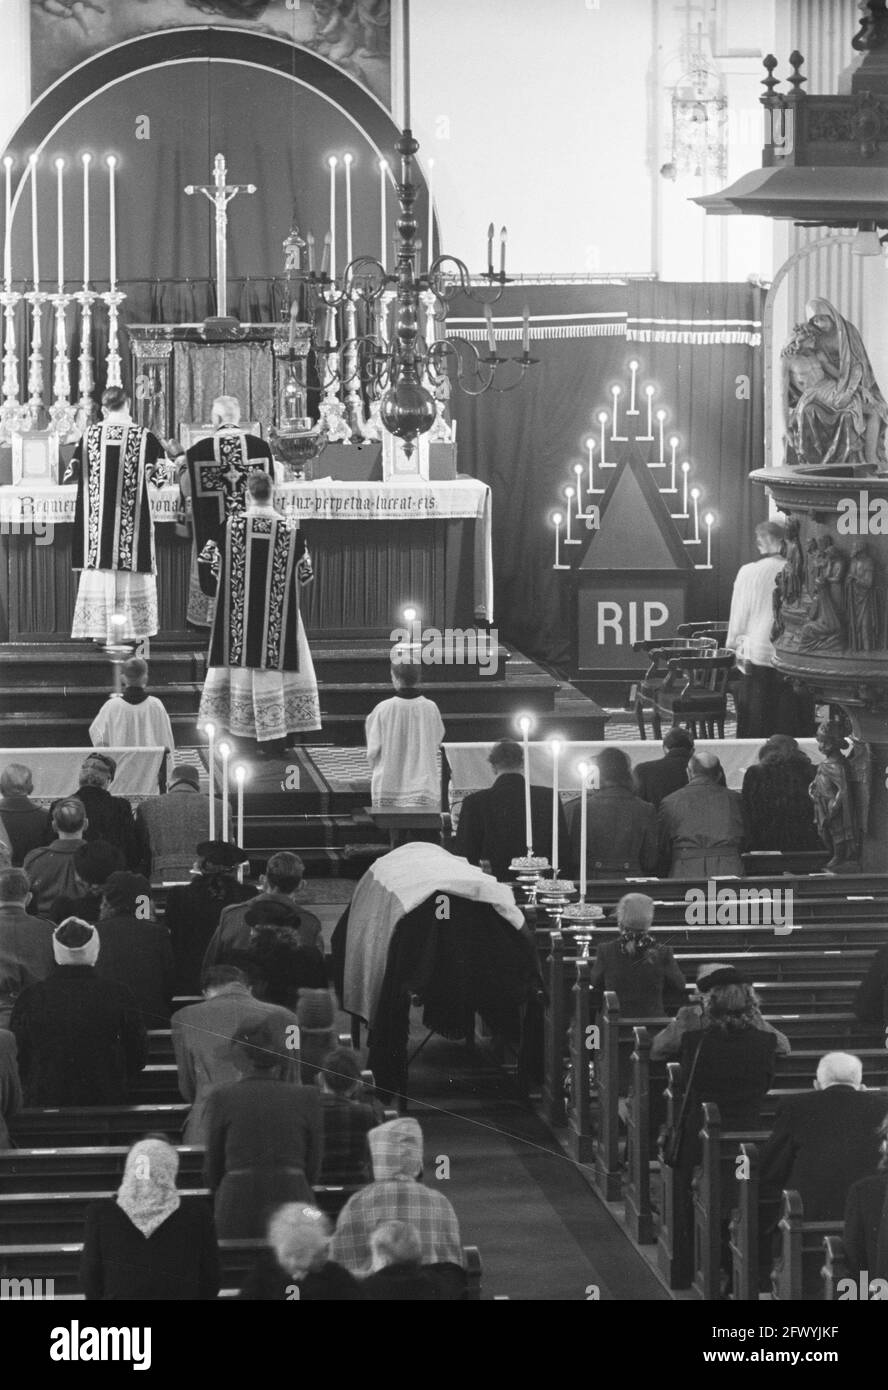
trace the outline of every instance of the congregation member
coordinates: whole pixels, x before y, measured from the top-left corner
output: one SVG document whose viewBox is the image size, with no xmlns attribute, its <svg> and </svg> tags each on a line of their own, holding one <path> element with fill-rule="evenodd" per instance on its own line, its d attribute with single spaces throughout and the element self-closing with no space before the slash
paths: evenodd
<svg viewBox="0 0 888 1390">
<path fill-rule="evenodd" d="M 665 797 L 659 808 L 660 869 L 662 874 L 672 878 L 709 878 L 728 875 L 739 876 L 743 874 L 741 854 L 747 842 L 741 795 L 725 787 L 722 766 L 713 753 L 696 751 L 688 762 L 689 780 L 687 786 Z"/>
<path fill-rule="evenodd" d="M 232 903 L 224 908 L 219 919 L 219 924 L 208 945 L 203 962 L 203 970 L 231 959 L 234 953 L 249 949 L 252 926 L 245 921 L 248 908 L 273 903 L 289 908 L 296 907 L 298 914 L 297 931 L 300 945 L 306 948 L 319 947 L 321 940 L 321 925 L 317 917 L 298 901 L 304 874 L 304 864 L 298 856 L 288 851 L 278 851 L 270 856 L 259 880 L 259 894 L 248 902 Z"/>
<path fill-rule="evenodd" d="M 728 985 L 745 985 L 744 979 L 733 965 L 714 962 L 699 965 L 690 1004 L 683 1005 L 665 1027 L 655 1035 L 651 1047 L 651 1060 L 677 1059 L 681 1056 L 683 1039 L 689 1033 L 698 1031 L 703 1027 L 704 997 L 713 989 Z M 774 1035 L 776 1055 L 788 1055 L 792 1049 L 789 1039 L 766 1020 L 761 1013 L 759 1000 L 750 988 L 750 1005 L 749 1016 L 754 1027 Z"/>
<path fill-rule="evenodd" d="M 149 503 L 148 483 L 161 483 L 166 473 L 165 448 L 154 434 L 131 421 L 129 398 L 120 386 L 109 386 L 101 396 L 102 420 L 89 426 L 77 444 L 63 481 L 77 483 L 71 565 L 80 575 L 71 638 L 88 638 L 107 644 L 138 640 L 157 634 L 158 626 L 154 524 Z"/>
<path fill-rule="evenodd" d="M 32 850 L 25 856 L 23 867 L 28 879 L 31 893 L 30 910 L 35 916 L 46 917 L 57 898 L 67 894 L 77 894 L 78 888 L 74 857 L 85 842 L 84 833 L 87 828 L 86 809 L 79 799 L 67 798 L 54 803 L 51 814 L 51 821 L 55 838 L 46 846 Z"/>
<path fill-rule="evenodd" d="M 335 1019 L 336 1007 L 333 995 L 329 988 L 320 989 L 303 987 L 299 990 L 296 1008 L 296 1015 L 300 1031 L 300 1071 L 303 1084 L 310 1085 L 316 1082 L 323 1059 L 336 1045 Z"/>
<path fill-rule="evenodd" d="M 866 974 L 857 990 L 853 1005 L 855 1015 L 859 1022 L 873 1025 L 876 1032 L 883 1035 L 888 1026 L 888 944 L 880 948 L 873 957 Z"/>
<path fill-rule="evenodd" d="M 210 1207 L 204 1198 L 182 1200 L 177 1184 L 179 1156 L 175 1148 L 160 1138 L 149 1137 L 134 1144 L 128 1152 L 123 1177 L 116 1196 L 87 1204 L 80 1270 L 81 1287 L 87 1301 L 177 1301 L 216 1300 L 221 1282 L 220 1262 Z"/>
<path fill-rule="evenodd" d="M 104 887 L 110 875 L 124 868 L 124 857 L 118 847 L 102 840 L 80 844 L 73 858 L 74 876 L 74 892 L 61 893 L 51 904 L 48 915 L 56 925 L 70 916 L 76 916 L 93 924 L 97 922 L 100 914 Z"/>
<path fill-rule="evenodd" d="M 741 790 L 750 849 L 788 852 L 799 851 L 811 852 L 824 849 L 816 828 L 813 804 L 809 792 L 816 768 L 794 738 L 784 734 L 774 734 L 759 750 L 756 763 L 746 769 Z"/>
<path fill-rule="evenodd" d="M 366 1135 L 382 1121 L 380 1108 L 368 1102 L 364 1097 L 361 1069 L 355 1051 L 347 1048 L 334 1048 L 325 1055 L 317 1078 L 320 1089 L 323 1120 L 324 1150 L 319 1182 L 329 1185 L 353 1185 L 366 1182 L 370 1175 L 369 1149 Z"/>
<path fill-rule="evenodd" d="M 657 836 L 656 813 L 653 807 L 634 794 L 632 787 L 631 764 L 623 749 L 603 747 L 592 761 L 598 770 L 598 787 L 585 793 L 587 806 L 587 871 L 591 879 L 639 877 L 655 873 L 657 865 Z M 581 819 L 578 811 L 572 821 L 570 842 L 574 869 L 579 863 L 579 839 Z"/>
<path fill-rule="evenodd" d="M 6 868 L 0 871 L 0 1027 L 7 1028 L 15 1001 L 26 987 L 45 979 L 54 969 L 53 940 L 53 923 L 28 912 L 32 896 L 28 876 L 22 869 Z"/>
<path fill-rule="evenodd" d="M 324 1214 L 313 1205 L 291 1202 L 279 1207 L 269 1219 L 267 1234 L 269 1249 L 261 1255 L 247 1278 L 239 1296 L 241 1300 L 286 1302 L 293 1301 L 357 1301 L 363 1298 L 362 1284 L 354 1276 L 330 1258 L 331 1239 L 328 1221 Z"/>
<path fill-rule="evenodd" d="M 639 762 L 633 769 L 633 786 L 638 796 L 658 809 L 663 799 L 670 794 L 685 787 L 688 781 L 688 764 L 694 750 L 695 743 L 693 735 L 681 725 L 675 725 L 667 730 L 662 742 L 664 757 L 657 759 Z"/>
<path fill-rule="evenodd" d="M 525 795 L 522 746 L 514 739 L 504 739 L 494 745 L 487 759 L 496 777 L 492 787 L 466 795 L 461 805 L 453 850 L 474 865 L 482 867 L 489 865 L 490 872 L 500 881 L 515 881 L 509 870 L 512 860 L 527 854 Z M 531 825 L 534 854 L 552 860 L 552 793 L 548 788 L 531 785 L 530 789 L 531 805 Z M 559 801 L 559 844 L 568 845 L 568 833 L 563 807 Z"/>
<path fill-rule="evenodd" d="M 25 856 L 32 850 L 47 845 L 54 836 L 49 812 L 30 799 L 33 791 L 33 778 L 31 770 L 25 764 L 11 763 L 0 772 L 0 858 L 8 845 L 12 866 L 22 867 Z"/>
<path fill-rule="evenodd" d="M 852 1185 L 849 1191 L 844 1216 L 843 1243 L 848 1274 L 857 1281 L 865 1270 L 871 1279 L 882 1279 L 888 1281 L 888 1116 L 881 1123 L 878 1136 L 880 1155 L 877 1172 L 862 1178 Z"/>
<path fill-rule="evenodd" d="M 604 991 L 614 991 L 618 996 L 622 1013 L 626 1016 L 659 1018 L 670 1009 L 678 1008 L 685 1003 L 687 989 L 686 982 L 675 961 L 672 947 L 658 942 L 650 933 L 656 906 L 651 898 L 641 893 L 628 893 L 617 903 L 616 918 L 620 934 L 617 940 L 602 943 L 597 949 L 590 977 L 590 1007 L 596 1010 L 601 1007 Z"/>
<path fill-rule="evenodd" d="M 176 993 L 195 996 L 199 993 L 202 965 L 207 947 L 217 928 L 223 909 L 232 903 L 243 903 L 257 896 L 257 890 L 253 885 L 240 883 L 236 872 L 247 856 L 241 848 L 221 840 L 201 842 L 197 847 L 198 872 L 187 885 L 177 885 L 169 890 L 166 901 L 165 919 L 170 935 L 176 971 Z"/>
<path fill-rule="evenodd" d="M 119 870 L 109 876 L 102 890 L 100 914 L 96 924 L 100 946 L 96 969 L 99 976 L 125 985 L 136 999 L 146 1029 L 162 1029 L 168 1026 L 174 987 L 174 965 L 167 928 L 150 917 L 150 886 L 145 877 Z"/>
<path fill-rule="evenodd" d="M 211 722 L 236 737 L 256 740 L 257 752 L 283 755 L 289 736 L 321 729 L 317 681 L 300 611 L 299 588 L 312 580 L 311 560 L 301 530 L 273 507 L 273 484 L 267 474 L 253 470 L 248 479 L 246 512 L 232 515 L 218 541 L 210 540 L 199 557 L 210 586 L 218 592 L 210 641 L 207 673 L 200 704 L 199 722 Z"/>
<path fill-rule="evenodd" d="M 139 833 L 147 851 L 145 870 L 154 881 L 189 881 L 200 843 L 208 840 L 210 827 L 208 797 L 200 792 L 200 775 L 198 767 L 192 764 L 179 764 L 172 770 L 167 793 L 145 798 L 137 808 L 135 818 Z M 223 808 L 221 798 L 214 797 L 216 826 L 222 826 Z"/>
<path fill-rule="evenodd" d="M 293 904 L 262 900 L 261 896 L 248 904 L 244 923 L 251 933 L 247 948 L 230 953 L 227 958 L 244 971 L 258 999 L 292 1009 L 296 1008 L 301 990 L 326 990 L 328 981 L 324 957 L 315 940 L 303 945 L 300 916 Z"/>
<path fill-rule="evenodd" d="M 17 1039 L 21 1077 L 26 1103 L 31 1106 L 85 1106 L 118 1105 L 126 1103 L 128 1087 L 147 1061 L 147 1039 L 136 1002 L 126 986 L 98 976 L 94 968 L 99 955 L 99 936 L 94 926 L 70 917 L 52 933 L 55 968 L 43 981 L 27 986 L 16 999 L 9 1026 Z"/>
<path fill-rule="evenodd" d="M 89 730 L 91 743 L 97 747 L 134 748 L 160 747 L 172 752 L 175 747 L 173 732 L 169 717 L 161 700 L 148 692 L 148 663 L 140 657 L 131 657 L 122 664 L 123 689 L 121 693 L 112 695 L 101 707 Z"/>
<path fill-rule="evenodd" d="M 451 1265 L 459 1276 L 455 1282 L 462 1284 L 463 1256 L 458 1220 L 451 1204 L 442 1192 L 424 1185 L 421 1180 L 423 1165 L 423 1136 L 418 1122 L 408 1116 L 375 1127 L 368 1136 L 374 1182 L 351 1197 L 339 1216 L 331 1248 L 331 1258 L 358 1276 L 372 1272 L 371 1234 L 381 1222 L 405 1221 L 415 1226 L 420 1235 L 422 1265 Z"/>
<path fill-rule="evenodd" d="M 17 1049 L 15 1037 L 8 1029 L 0 1027 L 0 1152 L 11 1149 L 12 1145 L 9 1132 L 8 1123 L 22 1106 L 22 1094 L 17 1062 Z"/>
<path fill-rule="evenodd" d="M 240 1076 L 227 1045 L 229 1039 L 245 1024 L 270 1019 L 276 1031 L 275 1050 L 281 1062 L 281 1077 L 286 1081 L 298 1081 L 299 1033 L 296 1015 L 288 1010 L 255 999 L 244 972 L 229 964 L 210 967 L 203 978 L 203 1001 L 184 1007 L 173 1014 L 171 1022 L 172 1042 L 177 1068 L 179 1090 L 183 1100 L 192 1104 L 181 1141 L 192 1146 L 206 1143 L 206 1113 L 210 1093 L 215 1087 L 235 1083 Z"/>
<path fill-rule="evenodd" d="M 363 1298 L 374 1301 L 436 1301 L 439 1296 L 435 1281 L 422 1266 L 422 1243 L 416 1226 L 406 1221 L 381 1222 L 370 1234 L 371 1272 L 362 1282 Z"/>
<path fill-rule="evenodd" d="M 125 866 L 135 871 L 140 870 L 144 857 L 144 847 L 138 839 L 131 806 L 127 798 L 114 796 L 109 790 L 117 771 L 116 761 L 107 754 L 97 751 L 87 756 L 80 770 L 78 789 L 71 795 L 84 804 L 86 815 L 86 822 L 82 837 L 88 841 L 101 839 L 117 846 L 124 856 Z"/>
<path fill-rule="evenodd" d="M 439 764 L 439 752 L 445 729 L 438 706 L 421 692 L 422 669 L 418 662 L 392 660 L 391 679 L 395 694 L 375 706 L 365 721 L 367 760 L 371 770 L 371 801 L 374 807 L 424 807 L 434 810 L 440 807 L 441 799 Z"/>
<path fill-rule="evenodd" d="M 278 1025 L 268 1016 L 242 1024 L 231 1037 L 231 1057 L 241 1076 L 237 1082 L 215 1087 L 209 1096 L 206 1113 L 205 1179 L 214 1196 L 216 1226 L 219 1239 L 262 1239 L 271 1210 L 284 1202 L 312 1202 L 312 1184 L 318 1180 L 322 1160 L 323 1138 L 321 1102 L 318 1087 L 290 1084 L 284 1079 Z"/>
</svg>

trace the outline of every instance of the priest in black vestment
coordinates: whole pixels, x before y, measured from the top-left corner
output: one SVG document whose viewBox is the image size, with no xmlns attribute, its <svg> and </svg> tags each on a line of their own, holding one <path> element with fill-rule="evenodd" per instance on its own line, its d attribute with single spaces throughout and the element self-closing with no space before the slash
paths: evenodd
<svg viewBox="0 0 888 1390">
<path fill-rule="evenodd" d="M 301 531 L 273 507 L 273 482 L 268 475 L 254 470 L 247 482 L 247 512 L 233 515 L 227 523 L 219 543 L 210 539 L 199 557 L 202 581 L 218 585 L 206 678 L 198 715 L 201 722 L 211 721 L 233 735 L 253 738 L 269 752 L 273 742 L 282 750 L 288 734 L 321 729 L 319 698 L 314 669 L 299 610 L 298 587 L 311 579 L 311 563 Z"/>
<path fill-rule="evenodd" d="M 220 396 L 212 404 L 213 433 L 198 441 L 185 453 L 180 472 L 180 516 L 187 516 L 190 505 L 193 544 L 187 613 L 187 621 L 195 626 L 211 627 L 213 611 L 213 596 L 201 581 L 198 559 L 210 539 L 218 543 L 226 522 L 231 516 L 244 511 L 247 479 L 252 470 L 259 469 L 273 476 L 273 458 L 268 444 L 258 436 L 243 431 L 240 426 L 241 408 L 234 396 Z"/>
<path fill-rule="evenodd" d="M 81 571 L 72 628 L 72 638 L 91 638 L 105 642 L 140 639 L 158 633 L 158 615 L 154 529 L 149 502 L 148 483 L 160 485 L 165 475 L 165 449 L 158 437 L 131 421 L 128 398 L 121 387 L 110 387 L 102 394 L 102 421 L 89 427 L 76 446 L 64 481 L 78 484 L 72 546 L 72 568 Z"/>
</svg>

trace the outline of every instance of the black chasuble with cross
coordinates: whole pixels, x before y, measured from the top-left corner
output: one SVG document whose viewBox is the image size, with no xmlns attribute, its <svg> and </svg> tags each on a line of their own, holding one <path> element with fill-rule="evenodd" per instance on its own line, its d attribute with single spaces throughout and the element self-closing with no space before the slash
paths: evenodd
<svg viewBox="0 0 888 1390">
<path fill-rule="evenodd" d="M 136 424 L 104 421 L 90 426 L 76 447 L 64 480 L 78 484 L 72 545 L 72 568 L 76 570 L 104 570 L 151 574 L 156 571 L 153 528 L 147 484 L 160 483 L 162 470 L 157 466 L 165 460 L 164 447 L 155 435 Z"/>
<path fill-rule="evenodd" d="M 196 555 L 201 556 L 209 540 L 221 545 L 222 532 L 227 519 L 244 512 L 247 480 L 250 473 L 257 469 L 273 476 L 273 458 L 268 444 L 260 438 L 237 429 L 223 426 L 213 434 L 197 442 L 186 453 L 186 475 L 180 480 L 183 494 L 190 494 Z M 206 587 L 205 569 L 199 565 L 199 577 L 202 590 L 206 595 L 212 591 Z"/>
</svg>

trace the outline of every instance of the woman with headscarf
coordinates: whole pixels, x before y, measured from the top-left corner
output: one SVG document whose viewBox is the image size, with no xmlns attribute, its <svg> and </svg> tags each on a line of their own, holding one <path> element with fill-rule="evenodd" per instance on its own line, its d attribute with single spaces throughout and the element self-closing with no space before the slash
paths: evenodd
<svg viewBox="0 0 888 1390">
<path fill-rule="evenodd" d="M 331 1238 L 328 1220 L 317 1208 L 296 1202 L 283 1205 L 272 1216 L 268 1225 L 268 1241 L 270 1249 L 261 1256 L 247 1278 L 239 1296 L 241 1300 L 266 1301 L 342 1301 L 359 1300 L 364 1296 L 360 1282 L 341 1265 L 332 1261 L 329 1256 Z"/>
<path fill-rule="evenodd" d="M 817 832 L 809 789 L 815 773 L 814 765 L 795 740 L 787 734 L 773 734 L 760 749 L 757 762 L 745 770 L 741 793 L 749 830 L 749 843 L 752 850 L 783 851 L 816 851 L 822 848 Z"/>
<path fill-rule="evenodd" d="M 621 1013 L 627 1017 L 662 1017 L 666 1009 L 675 1009 L 686 1001 L 686 982 L 674 959 L 672 948 L 656 941 L 650 933 L 654 912 L 653 900 L 641 893 L 629 893 L 619 900 L 616 911 L 619 938 L 598 947 L 590 978 L 592 1008 L 600 1008 L 604 991 L 614 991 L 619 998 Z"/>
<path fill-rule="evenodd" d="M 115 1198 L 90 1203 L 87 1208 L 80 1278 L 86 1300 L 123 1301 L 176 1301 L 215 1300 L 220 1287 L 220 1270 L 212 1213 L 204 1198 L 182 1199 L 176 1185 L 179 1161 L 178 1151 L 161 1138 L 149 1138 L 136 1143 L 128 1152 L 123 1179 Z"/>
</svg>

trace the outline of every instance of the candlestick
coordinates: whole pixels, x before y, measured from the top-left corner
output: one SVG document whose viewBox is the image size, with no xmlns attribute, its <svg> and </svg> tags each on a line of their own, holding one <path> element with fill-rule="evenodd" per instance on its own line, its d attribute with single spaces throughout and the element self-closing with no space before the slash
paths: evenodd
<svg viewBox="0 0 888 1390">
<path fill-rule="evenodd" d="M 523 320 L 522 325 L 522 352 L 525 356 L 529 355 L 530 329 L 530 312 L 529 307 L 526 303 L 523 308 L 522 315 Z"/>
<path fill-rule="evenodd" d="M 706 544 L 706 560 L 704 564 L 696 566 L 697 569 L 712 569 L 711 553 L 712 529 L 715 520 L 714 516 L 711 512 L 707 512 L 703 519 L 707 529 Z"/>
<path fill-rule="evenodd" d="M 690 464 L 688 461 L 682 462 L 683 486 L 683 492 L 682 515 L 688 516 L 688 487 Z"/>
<path fill-rule="evenodd" d="M 651 383 L 644 387 L 647 401 L 647 428 L 645 436 L 636 436 L 636 440 L 652 441 L 654 437 L 653 434 L 653 420 L 652 405 L 655 388 Z"/>
<path fill-rule="evenodd" d="M 107 159 L 109 174 L 109 279 L 111 292 L 115 291 L 116 285 L 116 209 L 115 186 L 115 173 L 117 161 L 115 155 L 109 155 Z"/>
<path fill-rule="evenodd" d="M 352 206 L 351 173 L 353 158 L 350 152 L 344 155 L 345 173 L 346 211 L 346 264 L 350 264 L 353 256 L 352 241 Z"/>
<path fill-rule="evenodd" d="M 581 539 L 572 537 L 572 529 L 571 504 L 575 494 L 575 490 L 571 485 L 564 488 L 564 493 L 567 500 L 566 513 L 566 528 L 565 545 L 576 545 L 581 544 Z"/>
<path fill-rule="evenodd" d="M 519 721 L 519 727 L 522 733 L 523 745 L 524 783 L 526 845 L 528 858 L 533 855 L 532 816 L 531 811 L 531 794 L 529 748 L 529 733 L 531 725 L 530 717 L 524 716 Z"/>
<path fill-rule="evenodd" d="M 588 814 L 587 797 L 587 781 L 589 766 L 585 761 L 581 761 L 577 767 L 580 777 L 581 805 L 580 810 L 580 852 L 579 875 L 580 902 L 585 903 L 587 880 L 587 818 Z"/>
<path fill-rule="evenodd" d="M 492 311 L 490 304 L 485 304 L 484 309 L 484 316 L 486 321 L 488 341 L 491 357 L 495 358 L 497 354 L 497 349 Z"/>
<path fill-rule="evenodd" d="M 65 161 L 60 157 L 55 160 L 55 165 L 57 176 L 57 278 L 59 295 L 63 294 L 64 290 L 64 226 L 63 203 L 63 173 Z"/>
<path fill-rule="evenodd" d="M 664 426 L 666 415 L 666 411 L 660 408 L 656 413 L 658 423 L 659 445 L 659 457 L 657 461 L 649 464 L 650 467 L 656 468 L 665 467 L 666 465 L 664 454 L 665 453 L 664 434 Z"/>
<path fill-rule="evenodd" d="M 237 787 L 237 819 L 236 842 L 238 846 L 243 846 L 244 842 L 243 836 L 244 828 L 244 785 L 247 768 L 242 764 L 238 764 L 233 771 Z"/>
<path fill-rule="evenodd" d="M 550 744 L 553 757 L 553 791 L 552 814 L 552 874 L 553 880 L 557 880 L 559 875 L 559 831 L 558 816 L 559 804 L 558 781 L 558 763 L 561 745 L 559 740 L 553 739 Z"/>
<path fill-rule="evenodd" d="M 637 375 L 639 364 L 635 359 L 629 362 L 630 374 L 630 403 L 627 411 L 627 415 L 634 416 L 640 413 L 636 407 L 636 395 Z"/>
<path fill-rule="evenodd" d="M 82 156 L 83 172 L 83 287 L 84 291 L 88 290 L 90 274 L 90 222 L 89 199 L 89 167 L 92 155 L 85 152 Z"/>
<path fill-rule="evenodd" d="M 44 386 L 42 336 L 42 306 L 48 297 L 39 291 L 35 283 L 35 289 L 24 296 L 31 308 L 31 349 L 28 361 L 28 399 L 27 408 L 30 419 L 30 427 L 36 430 L 43 411 L 43 392 Z"/>
<path fill-rule="evenodd" d="M 591 494 L 596 494 L 600 493 L 604 490 L 596 487 L 594 483 L 594 453 L 595 441 L 593 437 L 589 436 L 586 440 L 586 447 L 588 455 L 588 481 L 587 492 Z"/>
<path fill-rule="evenodd" d="M 428 201 L 428 229 L 427 233 L 428 267 L 431 268 L 433 257 L 434 198 L 433 189 L 433 181 L 434 159 L 430 158 L 427 164 L 428 174 L 427 179 Z"/>
<path fill-rule="evenodd" d="M 320 273 L 322 277 L 327 274 L 329 263 L 331 244 L 331 236 L 329 231 L 325 234 L 324 243 L 324 251 Z"/>
<path fill-rule="evenodd" d="M 122 362 L 119 350 L 119 307 L 126 297 L 123 293 L 114 288 L 100 296 L 108 309 L 108 350 L 106 356 L 106 384 L 110 386 L 122 386 L 121 368 Z"/>
<path fill-rule="evenodd" d="M 221 837 L 223 841 L 229 841 L 229 761 L 231 750 L 230 746 L 226 741 L 219 744 L 219 751 L 222 762 L 222 786 L 221 790 L 222 802 L 222 826 Z"/>
<path fill-rule="evenodd" d="M 214 793 L 215 779 L 214 746 L 215 724 L 208 723 L 204 726 L 208 739 L 208 766 L 209 788 L 209 838 L 212 842 L 215 838 L 215 797 Z"/>
<path fill-rule="evenodd" d="M 500 233 L 500 273 L 501 277 L 505 277 L 506 250 L 507 236 L 507 228 L 503 226 Z"/>
<path fill-rule="evenodd" d="M 607 412 L 602 410 L 598 415 L 598 419 L 600 424 L 600 449 L 599 468 L 605 468 L 614 467 L 614 465 L 606 461 L 606 434 Z"/>
<path fill-rule="evenodd" d="M 670 474 L 670 484 L 668 488 L 661 489 L 662 492 L 676 493 L 676 457 L 679 441 L 678 437 L 673 435 L 669 441 L 671 455 L 670 462 L 671 473 Z"/>
<path fill-rule="evenodd" d="M 37 160 L 37 153 L 32 153 L 29 160 L 31 207 L 32 255 L 32 266 L 34 290 L 38 291 L 40 278 L 39 269 L 39 237 L 36 182 Z"/>
<path fill-rule="evenodd" d="M 581 507 L 580 500 L 582 491 L 581 478 L 582 480 L 583 467 L 582 463 L 578 462 L 573 465 L 573 469 L 576 479 L 575 497 L 576 499 L 576 519 L 578 523 L 582 520 L 585 514 Z"/>
<path fill-rule="evenodd" d="M 621 388 L 618 384 L 611 387 L 611 392 L 613 399 L 613 414 L 612 419 L 611 442 L 625 442 L 627 437 L 619 434 L 618 418 L 619 406 L 619 401 L 621 394 Z"/>
<path fill-rule="evenodd" d="M 492 277 L 494 273 L 493 268 L 493 243 L 495 231 L 492 221 L 488 226 L 487 242 L 488 276 Z"/>
<path fill-rule="evenodd" d="M 330 278 L 335 280 L 336 272 L 336 175 L 337 157 L 331 154 L 328 161 L 330 172 Z"/>
<path fill-rule="evenodd" d="M 700 544 L 699 525 L 699 504 L 700 490 L 694 487 L 691 491 L 691 497 L 693 505 L 693 513 L 694 533 L 690 543 L 695 544 Z"/>
<path fill-rule="evenodd" d="M 380 179 L 380 261 L 384 267 L 386 263 L 387 253 L 386 193 L 386 188 L 388 164 L 384 158 L 379 160 Z"/>
<path fill-rule="evenodd" d="M 552 521 L 555 528 L 555 562 L 553 568 L 557 570 L 568 570 L 570 566 L 560 563 L 560 529 L 563 519 L 561 512 L 555 512 L 552 517 Z"/>
<path fill-rule="evenodd" d="M 11 234 L 12 214 L 11 191 L 11 169 L 13 161 L 11 156 L 7 155 L 4 159 L 5 173 L 5 212 L 4 235 L 4 283 L 5 291 L 8 295 L 11 290 Z"/>
</svg>

